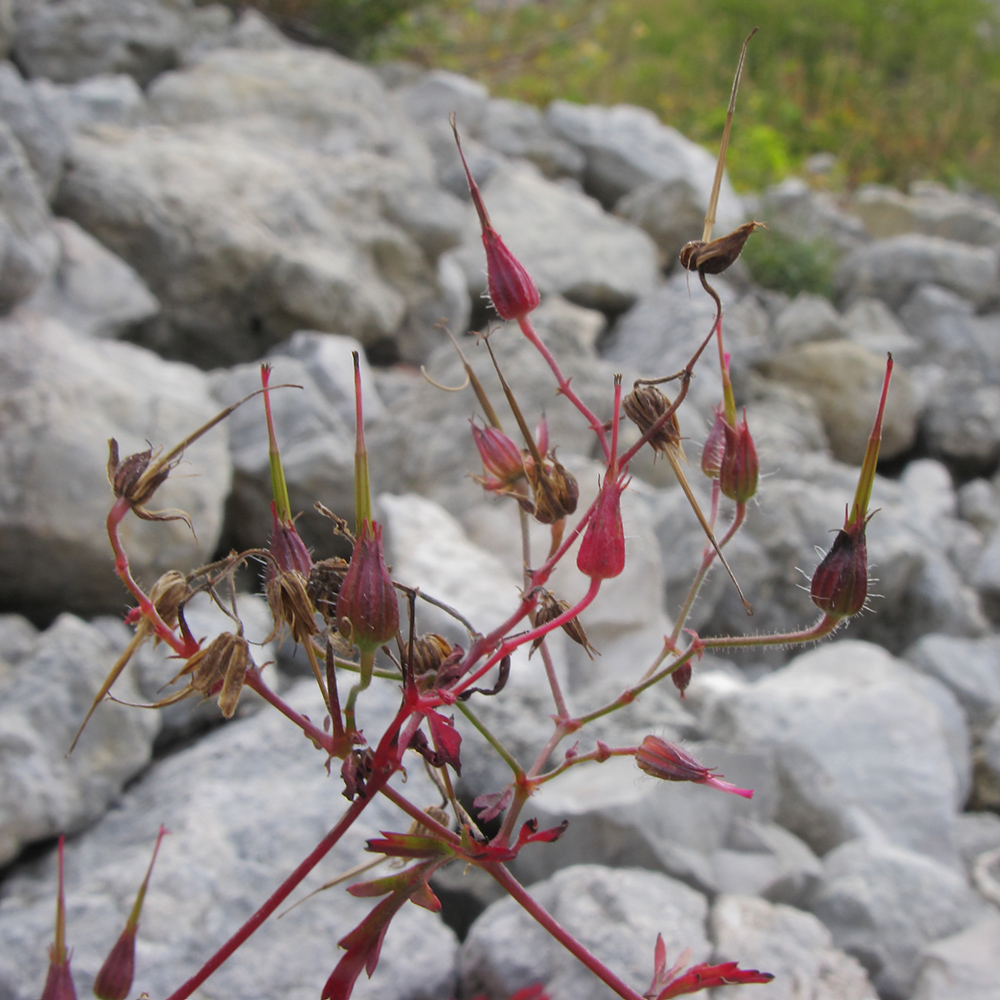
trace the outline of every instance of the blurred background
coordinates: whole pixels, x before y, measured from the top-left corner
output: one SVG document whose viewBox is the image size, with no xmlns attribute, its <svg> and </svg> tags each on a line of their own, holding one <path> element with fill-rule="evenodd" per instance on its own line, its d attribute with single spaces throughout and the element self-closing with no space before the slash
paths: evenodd
<svg viewBox="0 0 1000 1000">
<path fill-rule="evenodd" d="M 449 69 L 480 79 L 494 95 L 544 104 L 555 98 L 602 104 L 625 102 L 647 107 L 693 140 L 717 146 L 741 41 L 754 25 L 761 29 L 751 45 L 740 97 L 745 122 L 734 133 L 728 171 L 738 190 L 759 190 L 805 167 L 816 153 L 835 156 L 834 170 L 823 172 L 824 184 L 849 188 L 875 181 L 906 187 L 914 180 L 931 179 L 1000 195 L 1000 4 L 992 0 L 528 0 L 242 0 L 236 6 L 254 5 L 294 37 L 374 61 L 408 60 L 429 68 Z"/>
</svg>

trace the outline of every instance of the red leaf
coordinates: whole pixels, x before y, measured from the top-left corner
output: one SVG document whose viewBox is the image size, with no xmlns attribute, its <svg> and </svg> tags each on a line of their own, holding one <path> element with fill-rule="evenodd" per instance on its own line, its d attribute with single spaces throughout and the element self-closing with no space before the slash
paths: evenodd
<svg viewBox="0 0 1000 1000">
<path fill-rule="evenodd" d="M 321 1000 L 348 1000 L 363 968 L 370 977 L 376 968 L 384 936 L 393 917 L 408 899 L 430 910 L 440 910 L 440 903 L 427 884 L 427 880 L 440 863 L 424 862 L 396 875 L 351 887 L 348 892 L 356 896 L 390 894 L 376 905 L 360 924 L 337 943 L 346 950 L 324 986 Z"/>
</svg>

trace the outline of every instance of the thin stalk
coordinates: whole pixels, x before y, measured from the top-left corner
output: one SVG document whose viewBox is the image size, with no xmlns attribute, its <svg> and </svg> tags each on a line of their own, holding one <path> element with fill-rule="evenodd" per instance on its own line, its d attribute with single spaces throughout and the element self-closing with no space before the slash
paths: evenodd
<svg viewBox="0 0 1000 1000">
<path fill-rule="evenodd" d="M 576 617 L 595 599 L 600 589 L 602 581 L 597 578 L 592 578 L 587 593 L 579 602 L 545 624 L 511 638 L 504 639 L 494 653 L 475 671 L 467 676 L 450 690 L 453 696 L 458 696 L 474 684 L 499 661 L 521 646 L 545 635 Z"/>
<path fill-rule="evenodd" d="M 209 960 L 189 979 L 165 1000 L 186 1000 L 240 947 L 244 944 L 338 842 L 372 799 L 358 796 L 338 822 L 310 853 L 281 884 L 269 898 Z M 372 796 L 377 789 L 372 787 L 380 782 L 374 777 L 368 786 Z M 382 784 L 389 779 L 387 775 L 380 780 Z"/>
<path fill-rule="evenodd" d="M 670 636 L 672 642 L 676 643 L 716 555 L 715 549 L 707 545 L 703 552 L 701 565 L 689 589 Z M 746 505 L 741 503 L 737 505 L 735 518 L 726 534 L 718 543 L 720 549 L 724 547 L 741 525 L 745 517 Z M 713 483 L 713 503 L 710 523 L 714 523 L 719 493 L 717 479 Z"/>
<path fill-rule="evenodd" d="M 592 954 L 554 919 L 517 881 L 503 865 L 493 862 L 481 866 L 516 901 L 565 948 L 596 976 L 624 1000 L 645 1000 L 642 996 L 632 989 Z"/>
<path fill-rule="evenodd" d="M 610 456 L 609 444 L 603 423 L 570 387 L 570 380 L 566 378 L 552 353 L 535 332 L 528 316 L 523 316 L 518 319 L 519 326 L 526 337 L 539 352 L 555 375 L 559 391 L 563 395 L 573 404 L 589 423 L 600 443 L 606 459 Z"/>
<path fill-rule="evenodd" d="M 538 776 L 536 781 L 540 784 L 549 781 L 561 774 L 573 766 L 588 762 L 601 762 L 612 756 L 634 756 L 637 750 L 636 746 L 611 748 L 606 746 L 584 754 L 580 754 L 564 761 L 550 771 Z"/>
<path fill-rule="evenodd" d="M 409 800 L 390 785 L 386 785 L 381 791 L 382 795 L 389 800 L 418 823 L 443 841 L 457 847 L 461 846 L 461 840 L 460 836 L 435 820 L 425 811 L 421 809 Z"/>
<path fill-rule="evenodd" d="M 245 678 L 246 685 L 302 730 L 307 738 L 331 756 L 337 755 L 334 739 L 327 733 L 315 725 L 306 717 L 292 708 L 265 683 L 258 669 L 247 670 Z M 349 743 L 347 749 L 351 748 Z"/>
<path fill-rule="evenodd" d="M 510 752 L 478 717 L 469 706 L 467 702 L 457 701 L 454 707 L 464 715 L 473 726 L 508 766 L 516 777 L 524 773 L 520 765 Z"/>
<path fill-rule="evenodd" d="M 142 615 L 150 624 L 159 638 L 169 646 L 180 658 L 187 659 L 199 650 L 198 644 L 193 640 L 179 639 L 161 617 L 152 602 L 131 575 L 129 559 L 120 541 L 117 529 L 131 508 L 131 503 L 125 498 L 117 498 L 106 519 L 107 532 L 115 558 L 115 567 L 116 573 L 136 600 Z"/>
<path fill-rule="evenodd" d="M 540 651 L 545 669 L 547 678 L 556 708 L 557 716 L 561 720 L 568 717 L 568 712 L 564 696 L 561 689 L 549 649 L 545 640 L 543 639 L 540 646 Z"/>
</svg>

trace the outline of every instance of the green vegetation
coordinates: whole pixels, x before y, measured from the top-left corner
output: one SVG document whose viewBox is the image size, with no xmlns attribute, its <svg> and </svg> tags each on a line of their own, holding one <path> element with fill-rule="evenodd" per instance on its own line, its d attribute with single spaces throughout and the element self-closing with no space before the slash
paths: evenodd
<svg viewBox="0 0 1000 1000">
<path fill-rule="evenodd" d="M 875 180 L 904 186 L 916 177 L 965 182 L 998 194 L 1000 185 L 1000 8 L 987 0 L 749 0 L 535 0 L 518 4 L 496 0 L 438 0 L 418 4 L 369 43 L 366 53 L 380 59 L 404 58 L 465 73 L 484 81 L 493 93 L 543 104 L 556 97 L 599 103 L 629 102 L 649 107 L 690 137 L 714 146 L 720 136 L 736 59 L 743 38 L 755 24 L 761 29 L 751 44 L 729 159 L 730 176 L 742 188 L 759 188 L 798 168 L 808 155 L 825 150 L 837 155 L 841 179 L 849 186 Z M 346 0 L 316 0 L 317 7 L 343 7 Z"/>
<path fill-rule="evenodd" d="M 765 238 L 749 239 L 740 258 L 747 267 L 756 283 L 766 288 L 785 292 L 793 297 L 803 291 L 833 298 L 833 277 L 839 254 L 837 248 L 827 240 L 795 241 L 777 232 L 767 232 Z"/>
<path fill-rule="evenodd" d="M 379 34 L 400 19 L 403 14 L 426 3 L 426 0 L 227 0 L 233 8 L 253 7 L 261 11 L 289 35 L 300 40 L 329 47 L 346 55 L 363 57 L 370 51 L 374 40 Z M 210 0 L 195 0 L 202 4 Z"/>
</svg>

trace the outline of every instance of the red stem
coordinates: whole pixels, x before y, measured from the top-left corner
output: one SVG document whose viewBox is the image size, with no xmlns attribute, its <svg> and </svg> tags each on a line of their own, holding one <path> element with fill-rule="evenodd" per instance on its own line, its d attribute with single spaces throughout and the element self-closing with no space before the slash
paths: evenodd
<svg viewBox="0 0 1000 1000">
<path fill-rule="evenodd" d="M 198 643 L 192 639 L 179 639 L 161 617 L 152 602 L 131 575 L 129 560 L 118 536 L 118 527 L 131 509 L 131 503 L 124 496 L 115 501 L 105 521 L 111 546 L 114 553 L 116 573 L 136 600 L 140 611 L 154 629 L 158 637 L 168 645 L 179 657 L 186 659 L 192 656 L 199 648 Z"/>
<path fill-rule="evenodd" d="M 579 411 L 587 419 L 601 444 L 606 460 L 611 456 L 604 425 L 593 412 L 577 395 L 571 388 L 569 379 L 564 376 L 554 356 L 538 336 L 534 330 L 529 318 L 525 315 L 517 319 L 523 333 L 539 352 L 549 366 L 556 378 L 560 394 L 564 395 Z"/>
<path fill-rule="evenodd" d="M 517 881 L 504 866 L 498 863 L 488 863 L 480 866 L 486 871 L 543 927 L 566 949 L 612 990 L 625 1000 L 644 1000 L 644 998 L 617 976 L 560 925 Z"/>
<path fill-rule="evenodd" d="M 245 677 L 245 685 L 254 691 L 302 730 L 309 739 L 318 744 L 327 753 L 332 756 L 337 756 L 337 750 L 334 739 L 327 733 L 315 725 L 306 717 L 293 709 L 264 682 L 259 670 L 249 670 Z"/>
<path fill-rule="evenodd" d="M 404 707 L 385 731 L 374 754 L 373 772 L 368 780 L 364 797 L 358 795 L 337 823 L 310 853 L 281 884 L 269 898 L 199 970 L 166 1000 L 185 1000 L 245 942 L 281 904 L 319 862 L 336 844 L 365 808 L 386 785 L 399 766 L 396 743 L 400 728 L 409 715 L 409 710 Z"/>
</svg>

